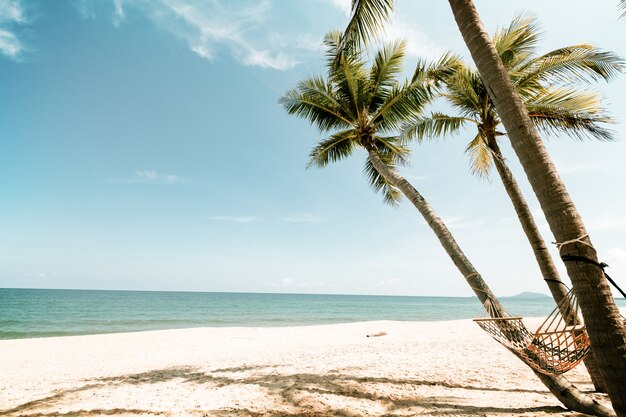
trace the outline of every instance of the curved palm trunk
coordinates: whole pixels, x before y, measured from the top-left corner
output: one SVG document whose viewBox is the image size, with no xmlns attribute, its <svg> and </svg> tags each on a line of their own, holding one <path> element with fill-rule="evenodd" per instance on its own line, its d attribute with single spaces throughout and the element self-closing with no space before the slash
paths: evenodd
<svg viewBox="0 0 626 417">
<path fill-rule="evenodd" d="M 471 0 L 449 0 L 456 22 L 505 128 L 516 153 L 541 206 L 553 234 L 558 242 L 567 242 L 561 248 L 561 254 L 581 256 L 597 262 L 597 254 L 591 243 L 581 218 L 546 151 L 543 144 L 511 82 L 491 40 L 484 28 Z M 626 332 L 608 285 L 600 268 L 584 262 L 567 262 L 566 267 L 580 305 L 597 362 L 614 408 L 618 416 L 626 416 Z"/>
<path fill-rule="evenodd" d="M 561 305 L 562 300 L 566 297 L 568 292 L 561 279 L 555 264 L 533 218 L 532 213 L 516 181 L 506 163 L 495 137 L 491 136 L 488 140 L 488 146 L 492 153 L 497 172 L 512 203 L 523 230 L 531 246 L 542 275 L 557 305 Z M 584 363 L 590 375 L 593 384 L 597 392 L 605 392 L 599 369 L 592 352 L 585 358 Z"/>
<path fill-rule="evenodd" d="M 387 166 L 380 158 L 376 150 L 372 147 L 366 147 L 370 161 L 379 173 L 391 184 L 397 188 L 406 196 L 422 215 L 439 240 L 444 249 L 462 274 L 482 304 L 490 300 L 495 310 L 496 315 L 501 315 L 505 310 L 480 275 L 460 248 L 445 224 L 419 192 L 405 179 Z M 595 401 L 580 391 L 563 376 L 550 376 L 539 373 L 533 369 L 533 371 L 555 397 L 569 409 L 588 414 L 605 417 L 610 417 L 615 415 L 611 410 Z"/>
<path fill-rule="evenodd" d="M 506 191 L 512 203 L 523 230 L 528 239 L 539 267 L 542 275 L 547 284 L 552 295 L 557 304 L 561 302 L 567 295 L 568 292 L 561 279 L 555 264 L 532 216 L 532 213 L 520 189 L 511 172 L 505 162 L 499 147 L 494 137 L 488 137 L 488 145 L 494 157 L 494 164 Z"/>
</svg>

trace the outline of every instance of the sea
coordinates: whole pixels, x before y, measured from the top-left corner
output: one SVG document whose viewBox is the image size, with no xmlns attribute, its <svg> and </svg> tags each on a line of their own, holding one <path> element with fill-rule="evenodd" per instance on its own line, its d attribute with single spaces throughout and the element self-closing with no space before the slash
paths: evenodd
<svg viewBox="0 0 626 417">
<path fill-rule="evenodd" d="M 40 289 L 0 289 L 0 339 L 14 339 L 112 333 L 199 327 L 249 327 L 313 325 L 381 320 L 430 321 L 465 319 L 484 316 L 481 304 L 473 297 L 440 297 L 404 296 L 282 294 L 259 293 L 185 292 Z M 527 317 L 546 316 L 555 308 L 552 298 L 547 297 L 504 297 L 499 299 L 512 314 Z M 626 302 L 619 300 L 619 307 L 626 307 Z"/>
</svg>

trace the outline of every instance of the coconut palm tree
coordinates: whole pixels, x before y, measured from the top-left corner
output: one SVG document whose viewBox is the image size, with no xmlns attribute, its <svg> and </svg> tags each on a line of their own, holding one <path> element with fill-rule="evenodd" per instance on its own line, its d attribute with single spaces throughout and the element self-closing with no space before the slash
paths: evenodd
<svg viewBox="0 0 626 417">
<path fill-rule="evenodd" d="M 280 102 L 287 112 L 307 119 L 322 132 L 330 135 L 321 141 L 312 149 L 309 166 L 323 167 L 349 156 L 358 148 L 364 149 L 368 155 L 365 163 L 364 172 L 374 190 L 382 192 L 386 203 L 397 204 L 405 194 L 423 215 L 458 268 L 476 290 L 478 298 L 483 302 L 496 299 L 463 253 L 445 225 L 422 196 L 403 178 L 397 173 L 396 166 L 406 164 L 409 151 L 399 132 L 401 126 L 409 120 L 418 120 L 422 111 L 435 95 L 435 86 L 457 66 L 459 60 L 451 55 L 445 55 L 435 64 L 418 63 L 412 79 L 401 83 L 394 78 L 401 70 L 405 47 L 403 42 L 396 42 L 385 45 L 375 56 L 371 68 L 365 68 L 362 53 L 353 44 L 349 52 L 340 50 L 341 36 L 340 32 L 333 32 L 326 36 L 324 43 L 329 51 L 327 78 L 313 77 L 300 81 L 297 86 L 281 97 Z M 341 55 L 338 65 L 333 65 L 337 54 Z M 496 302 L 498 310 L 503 313 L 502 307 Z"/>
<path fill-rule="evenodd" d="M 574 256 L 588 261 L 567 261 L 566 267 L 579 303 L 599 368 L 614 409 L 618 416 L 626 416 L 626 335 L 626 331 L 606 279 L 598 262 L 597 254 L 580 215 L 560 178 L 530 117 L 491 39 L 485 29 L 472 0 L 448 0 L 458 27 L 468 48 L 515 151 L 546 217 L 551 230 L 559 245 L 561 257 Z"/>
<path fill-rule="evenodd" d="M 394 77 L 399 73 L 404 52 L 404 43 L 389 44 L 376 54 L 371 68 L 367 69 L 363 63 L 361 53 L 353 41 L 347 42 L 337 33 L 332 33 L 324 39 L 328 50 L 327 65 L 328 73 L 326 78 L 316 77 L 308 78 L 298 83 L 297 87 L 287 92 L 280 100 L 287 112 L 307 119 L 321 131 L 329 136 L 317 144 L 311 153 L 311 166 L 322 167 L 349 156 L 358 148 L 364 149 L 368 156 L 365 166 L 365 173 L 374 189 L 383 192 L 386 201 L 393 204 L 403 195 L 417 208 L 436 235 L 443 247 L 482 303 L 493 302 L 497 314 L 502 315 L 503 309 L 480 275 L 469 261 L 443 222 L 424 198 L 407 180 L 399 175 L 395 167 L 405 162 L 408 155 L 406 144 L 398 132 L 405 123 L 418 121 L 424 108 L 436 94 L 434 88 L 458 66 L 457 59 L 447 56 L 434 65 L 419 63 L 411 80 L 399 84 Z M 554 377 L 537 374 L 566 406 L 583 412 L 605 416 L 611 415 L 611 411 L 585 397 L 562 377 Z"/>
<path fill-rule="evenodd" d="M 571 85 L 577 81 L 601 79 L 609 80 L 624 69 L 624 62 L 612 53 L 600 51 L 592 46 L 583 44 L 564 47 L 539 56 L 535 52 L 540 36 L 539 28 L 533 15 L 517 15 L 508 27 L 497 31 L 493 39 L 497 51 L 535 126 L 546 133 L 564 133 L 580 139 L 588 137 L 604 140 L 613 139 L 612 132 L 602 125 L 613 121 L 606 114 L 601 104 L 600 96 L 595 93 L 576 89 Z M 475 134 L 465 149 L 470 158 L 473 174 L 486 177 L 494 164 L 531 246 L 541 273 L 558 305 L 569 293 L 560 278 L 553 260 L 534 220 L 530 209 L 500 150 L 497 140 L 505 135 L 502 131 L 498 115 L 478 72 L 465 66 L 446 80 L 446 91 L 441 95 L 456 112 L 452 115 L 440 113 L 433 113 L 419 122 L 406 128 L 406 135 L 421 140 L 455 134 L 469 125 L 475 127 Z M 589 355 L 585 362 L 596 388 L 602 392 L 603 386 L 593 356 Z"/>
</svg>

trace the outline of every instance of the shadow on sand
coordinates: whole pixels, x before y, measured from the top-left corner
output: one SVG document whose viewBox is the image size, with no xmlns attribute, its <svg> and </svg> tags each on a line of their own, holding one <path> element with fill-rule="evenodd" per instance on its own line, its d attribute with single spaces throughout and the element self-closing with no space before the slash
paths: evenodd
<svg viewBox="0 0 626 417">
<path fill-rule="evenodd" d="M 262 388 L 267 395 L 274 397 L 273 403 L 279 405 L 275 410 L 254 411 L 254 407 L 248 408 L 235 407 L 215 410 L 189 410 L 187 415 L 203 417 L 217 416 L 224 417 L 262 416 L 293 417 L 297 416 L 312 417 L 324 416 L 355 417 L 365 415 L 356 412 L 346 405 L 355 400 L 376 403 L 383 406 L 386 412 L 377 414 L 385 417 L 415 415 L 476 416 L 488 414 L 508 416 L 515 415 L 556 414 L 564 412 L 563 408 L 552 406 L 513 408 L 467 404 L 464 399 L 453 395 L 464 390 L 480 391 L 497 396 L 497 392 L 546 393 L 541 391 L 518 389 L 501 389 L 413 379 L 398 379 L 375 377 L 359 377 L 332 372 L 324 375 L 304 373 L 290 374 L 277 373 L 274 365 L 217 369 L 206 373 L 190 367 L 168 368 L 139 373 L 96 379 L 82 386 L 58 391 L 53 395 L 24 403 L 14 408 L 0 411 L 2 416 L 55 417 L 140 416 L 170 415 L 170 412 L 123 408 L 80 410 L 67 412 L 51 411 L 63 406 L 71 409 L 72 399 L 87 391 L 92 391 L 91 396 L 97 397 L 97 392 L 111 387 L 138 386 L 173 381 L 216 389 L 231 385 L 252 385 Z M 420 387 L 441 386 L 448 388 L 451 396 L 422 396 L 418 394 Z M 325 396 L 342 399 L 328 403 L 319 400 Z M 378 390 L 383 385 L 393 389 Z M 236 373 L 246 373 L 241 378 Z M 343 404 L 333 408 L 332 404 Z"/>
</svg>

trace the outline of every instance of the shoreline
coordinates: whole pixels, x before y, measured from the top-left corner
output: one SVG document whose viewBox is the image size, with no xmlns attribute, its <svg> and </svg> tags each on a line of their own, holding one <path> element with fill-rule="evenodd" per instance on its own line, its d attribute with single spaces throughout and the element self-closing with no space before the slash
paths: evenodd
<svg viewBox="0 0 626 417">
<path fill-rule="evenodd" d="M 451 413 L 455 415 L 539 415 L 566 416 L 571 414 L 562 408 L 528 368 L 476 326 L 470 319 L 429 322 L 382 321 L 287 327 L 213 327 L 22 339 L 0 340 L 0 368 L 3 372 L 0 388 L 0 414 L 11 416 L 58 416 L 69 413 L 73 416 L 154 416 L 242 416 L 246 415 L 313 416 L 338 415 L 379 416 L 430 415 Z M 584 367 L 580 366 L 566 375 L 584 390 L 591 387 Z M 386 334 L 378 337 L 365 336 L 381 332 Z"/>
</svg>

